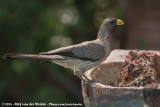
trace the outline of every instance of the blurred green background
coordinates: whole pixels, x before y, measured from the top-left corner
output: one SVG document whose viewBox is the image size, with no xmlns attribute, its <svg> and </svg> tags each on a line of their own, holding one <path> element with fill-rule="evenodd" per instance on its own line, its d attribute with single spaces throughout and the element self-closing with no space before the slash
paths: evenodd
<svg viewBox="0 0 160 107">
<path fill-rule="evenodd" d="M 98 30 L 103 20 L 107 17 L 116 17 L 121 19 L 125 21 L 125 26 L 121 27 L 117 32 L 114 41 L 113 48 L 129 48 L 148 49 L 147 43 L 150 47 L 149 40 L 147 41 L 143 32 L 138 32 L 138 34 L 134 34 L 136 38 L 132 38 L 133 33 L 130 32 L 136 32 L 137 25 L 134 30 L 133 27 L 137 24 L 132 21 L 138 22 L 135 19 L 143 20 L 142 13 L 138 14 L 139 10 L 145 10 L 144 1 L 140 2 L 142 7 L 136 7 L 135 3 L 140 1 L 135 0 L 130 2 L 125 0 L 116 1 L 116 0 L 59 0 L 0 0 L 0 55 L 2 56 L 6 53 L 36 53 L 53 50 L 54 49 L 65 46 L 80 43 L 84 41 L 96 39 Z M 31 60 L 20 60 L 10 61 L 0 58 L 0 102 L 8 102 L 12 103 L 17 102 L 36 102 L 69 103 L 83 103 L 83 100 L 81 90 L 81 83 L 79 78 L 75 76 L 72 70 L 61 67 L 51 62 L 47 62 L 41 63 L 39 61 Z M 152 21 L 152 17 L 146 17 Z M 159 11 L 158 4 L 156 5 L 158 9 L 157 14 Z M 160 38 L 155 35 L 156 40 Z M 158 46 L 158 42 L 153 42 Z M 150 2 L 146 5 L 152 5 Z M 133 15 L 137 17 L 133 19 Z M 158 29 L 156 34 L 159 34 Z M 132 44 L 139 44 L 133 46 Z M 156 6 L 151 6 L 152 8 Z M 154 33 L 152 37 L 154 37 Z M 133 43 L 130 45 L 128 44 Z"/>
<path fill-rule="evenodd" d="M 103 0 L 92 0 L 94 1 L 86 0 L 0 0 L 0 51 L 1 56 L 6 53 L 37 53 L 45 51 L 49 51 L 60 47 L 79 43 L 88 40 L 92 40 L 96 38 L 99 27 L 104 19 L 109 16 L 118 17 L 122 16 L 123 10 L 119 7 L 117 2 L 110 0 L 107 1 Z M 65 103 L 83 103 L 83 100 L 81 90 L 81 83 L 79 78 L 75 76 L 72 70 L 61 67 L 51 62 L 47 62 L 41 63 L 39 61 L 31 60 L 20 60 L 10 61 L 1 59 L 0 64 L 0 96 L 1 102 L 42 102 Z"/>
</svg>

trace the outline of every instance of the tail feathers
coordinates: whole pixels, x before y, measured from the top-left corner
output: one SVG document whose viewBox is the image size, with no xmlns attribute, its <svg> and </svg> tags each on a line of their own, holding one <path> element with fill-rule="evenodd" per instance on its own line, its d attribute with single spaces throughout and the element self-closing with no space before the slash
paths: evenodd
<svg viewBox="0 0 160 107">
<path fill-rule="evenodd" d="M 9 53 L 7 54 L 6 54 L 2 57 L 5 59 L 14 60 L 15 58 L 13 57 L 17 54 L 13 53 Z"/>
<path fill-rule="evenodd" d="M 38 54 L 40 55 L 48 55 L 48 52 L 42 52 L 40 53 Z"/>
<path fill-rule="evenodd" d="M 9 54 L 5 54 L 3 57 L 3 58 L 11 60 L 20 59 L 32 59 L 45 60 L 47 61 L 52 60 L 58 59 L 62 56 L 52 55 L 44 55 L 30 54 L 19 54 L 11 53 L 7 53 Z"/>
</svg>

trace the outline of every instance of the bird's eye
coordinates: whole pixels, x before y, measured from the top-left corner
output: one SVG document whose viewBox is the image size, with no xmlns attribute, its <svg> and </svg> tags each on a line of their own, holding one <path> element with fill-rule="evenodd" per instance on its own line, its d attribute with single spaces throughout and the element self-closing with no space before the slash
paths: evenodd
<svg viewBox="0 0 160 107">
<path fill-rule="evenodd" d="M 114 24 L 115 22 L 116 21 L 111 21 L 110 24 Z"/>
</svg>

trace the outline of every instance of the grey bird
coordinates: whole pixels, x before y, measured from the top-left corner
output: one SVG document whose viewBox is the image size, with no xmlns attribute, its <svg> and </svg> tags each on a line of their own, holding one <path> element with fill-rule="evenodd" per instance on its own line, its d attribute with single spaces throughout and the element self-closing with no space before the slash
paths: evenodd
<svg viewBox="0 0 160 107">
<path fill-rule="evenodd" d="M 66 68 L 70 68 L 75 71 L 74 72 L 80 79 L 84 81 L 88 81 L 89 79 L 85 76 L 85 72 L 90 69 L 97 66 L 98 65 L 104 61 L 109 55 L 111 51 L 111 46 L 112 38 L 116 28 L 120 25 L 123 25 L 124 23 L 122 20 L 111 17 L 109 17 L 104 20 L 99 30 L 98 34 L 97 39 L 92 41 L 88 41 L 78 44 L 64 47 L 47 52 L 43 52 L 38 54 L 15 54 L 13 53 L 5 54 L 4 58 L 13 60 L 14 59 L 37 59 L 47 61 L 51 61 Z"/>
</svg>

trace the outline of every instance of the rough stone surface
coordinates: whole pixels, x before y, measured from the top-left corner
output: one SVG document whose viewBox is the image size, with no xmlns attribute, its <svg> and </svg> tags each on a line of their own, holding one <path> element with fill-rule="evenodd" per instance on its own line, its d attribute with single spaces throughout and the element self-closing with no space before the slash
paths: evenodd
<svg viewBox="0 0 160 107">
<path fill-rule="evenodd" d="M 117 76 L 119 72 L 120 71 L 121 71 L 125 62 L 125 59 L 128 54 L 131 51 L 129 50 L 113 50 L 107 60 L 105 61 L 100 65 L 95 68 L 94 68 L 87 73 L 86 76 L 93 80 L 97 81 L 95 82 L 82 83 L 82 87 L 84 102 L 86 107 L 160 107 L 160 89 L 155 88 L 135 87 L 117 87 L 118 85 L 118 80 Z M 160 52 L 156 51 L 151 51 L 159 55 L 160 55 Z M 142 52 L 149 52 L 147 51 L 139 51 Z M 158 68 L 156 69 L 159 69 L 159 65 L 157 65 Z"/>
<path fill-rule="evenodd" d="M 125 60 L 123 67 L 118 76 L 119 82 L 118 86 L 125 87 L 138 87 L 142 86 L 148 88 L 160 88 L 160 83 L 159 85 L 160 80 L 159 75 L 160 77 L 160 56 L 153 52 L 141 52 L 137 50 L 133 51 L 130 51 Z"/>
</svg>

